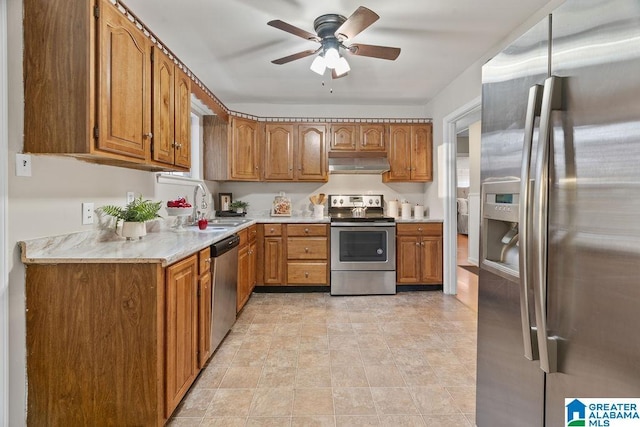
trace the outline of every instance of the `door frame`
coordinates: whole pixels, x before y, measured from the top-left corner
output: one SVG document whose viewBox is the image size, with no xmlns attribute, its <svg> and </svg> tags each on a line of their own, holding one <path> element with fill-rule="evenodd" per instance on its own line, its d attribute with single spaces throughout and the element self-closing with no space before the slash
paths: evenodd
<svg viewBox="0 0 640 427">
<path fill-rule="evenodd" d="M 457 131 L 464 124 L 468 125 L 479 119 L 477 117 L 481 111 L 481 97 L 479 96 L 455 110 L 443 118 L 443 143 L 439 152 L 439 162 L 442 173 L 439 177 L 441 181 L 440 193 L 443 197 L 444 212 L 443 249 L 443 279 L 444 284 L 443 289 L 445 294 L 455 295 L 457 291 L 457 210 L 456 206 L 457 184 L 456 166 L 457 144 Z"/>
<path fill-rule="evenodd" d="M 9 367 L 9 342 L 8 287 L 9 283 L 8 274 L 8 255 L 7 246 L 8 224 L 7 220 L 8 214 L 8 157 L 9 153 L 8 146 L 8 69 L 7 52 L 8 48 L 7 39 L 7 2 L 3 0 L 0 3 L 0 174 L 3 178 L 0 182 L 0 263 L 1 280 L 0 285 L 0 420 L 0 426 L 9 426 Z"/>
</svg>

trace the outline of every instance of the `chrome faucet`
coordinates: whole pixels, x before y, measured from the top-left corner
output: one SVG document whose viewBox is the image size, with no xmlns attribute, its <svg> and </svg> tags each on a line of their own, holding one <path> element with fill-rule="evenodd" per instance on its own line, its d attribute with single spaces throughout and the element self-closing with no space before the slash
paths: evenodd
<svg viewBox="0 0 640 427">
<path fill-rule="evenodd" d="M 200 209 L 207 209 L 208 205 L 205 200 L 205 196 L 207 193 L 206 189 L 202 183 L 197 183 L 194 189 L 193 200 L 193 206 L 192 221 L 197 223 L 198 219 L 198 208 L 197 197 L 198 189 L 202 189 L 202 201 L 200 205 Z"/>
</svg>

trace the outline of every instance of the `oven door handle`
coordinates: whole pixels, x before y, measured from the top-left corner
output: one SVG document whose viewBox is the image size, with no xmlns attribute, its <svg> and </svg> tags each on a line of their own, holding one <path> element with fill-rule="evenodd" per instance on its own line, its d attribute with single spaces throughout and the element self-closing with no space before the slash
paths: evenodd
<svg viewBox="0 0 640 427">
<path fill-rule="evenodd" d="M 382 227 L 395 228 L 395 223 L 391 222 L 330 222 L 331 227 L 374 227 L 378 228 Z"/>
</svg>

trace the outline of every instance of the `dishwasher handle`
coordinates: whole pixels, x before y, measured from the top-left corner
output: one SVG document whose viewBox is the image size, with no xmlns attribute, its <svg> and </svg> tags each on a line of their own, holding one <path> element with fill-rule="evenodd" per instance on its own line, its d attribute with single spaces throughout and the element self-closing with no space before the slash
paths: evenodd
<svg viewBox="0 0 640 427">
<path fill-rule="evenodd" d="M 218 257 L 231 250 L 239 245 L 240 238 L 238 234 L 233 234 L 233 235 L 211 245 L 211 256 L 214 258 Z"/>
</svg>

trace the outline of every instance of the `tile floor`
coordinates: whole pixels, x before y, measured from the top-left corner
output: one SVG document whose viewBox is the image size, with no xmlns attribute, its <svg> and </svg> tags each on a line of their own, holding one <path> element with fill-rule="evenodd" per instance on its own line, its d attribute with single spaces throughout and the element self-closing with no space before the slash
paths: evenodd
<svg viewBox="0 0 640 427">
<path fill-rule="evenodd" d="M 253 294 L 234 326 L 170 420 L 172 426 L 474 426 L 475 404 L 476 312 L 455 297 L 435 292 L 405 292 L 392 296 L 333 297 L 325 293 Z"/>
</svg>

